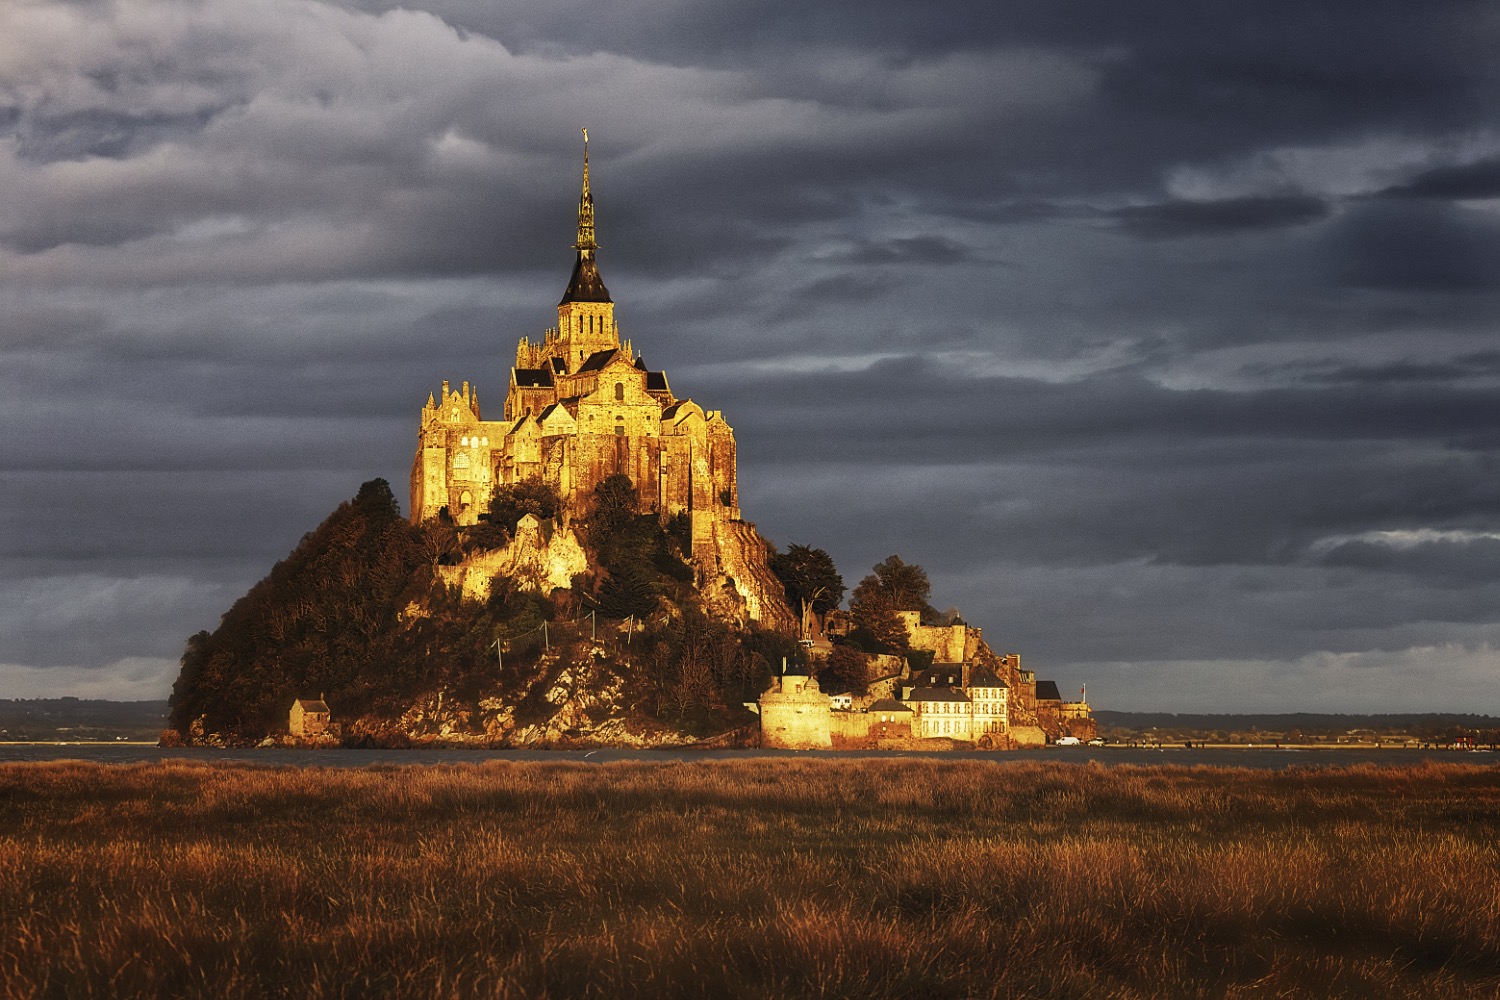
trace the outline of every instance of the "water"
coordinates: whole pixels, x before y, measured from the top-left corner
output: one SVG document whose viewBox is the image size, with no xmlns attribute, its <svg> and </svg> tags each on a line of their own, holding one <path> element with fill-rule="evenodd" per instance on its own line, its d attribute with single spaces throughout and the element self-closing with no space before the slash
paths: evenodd
<svg viewBox="0 0 1500 1000">
<path fill-rule="evenodd" d="M 492 761 L 517 761 L 591 764 L 624 761 L 655 763 L 762 759 L 853 760 L 893 758 L 923 760 L 978 760 L 1000 765 L 1039 761 L 1078 764 L 1096 761 L 1105 766 L 1126 764 L 1268 768 L 1344 766 L 1367 763 L 1396 766 L 1415 765 L 1430 761 L 1500 766 L 1500 754 L 1484 751 L 1355 748 L 1279 749 L 1270 747 L 1242 748 L 1049 748 L 1006 753 L 984 752 L 823 751 L 654 749 L 536 750 L 427 749 L 418 750 L 166 749 L 143 745 L 41 744 L 0 744 L 0 763 L 75 760 L 108 764 L 131 764 L 169 761 L 240 764 L 278 767 L 350 767 L 471 764 Z"/>
</svg>

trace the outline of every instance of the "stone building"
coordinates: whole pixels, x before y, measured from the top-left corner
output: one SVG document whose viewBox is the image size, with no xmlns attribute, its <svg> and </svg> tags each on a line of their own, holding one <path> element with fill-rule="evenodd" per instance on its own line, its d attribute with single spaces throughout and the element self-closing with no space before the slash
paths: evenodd
<svg viewBox="0 0 1500 1000">
<path fill-rule="evenodd" d="M 587 513 L 597 484 L 615 474 L 627 475 L 636 489 L 642 510 L 688 517 L 700 589 L 719 601 L 725 614 L 780 629 L 795 628 L 795 620 L 766 561 L 768 547 L 751 526 L 740 521 L 734 433 L 722 414 L 676 395 L 664 371 L 649 369 L 629 340 L 622 339 L 615 306 L 598 267 L 586 131 L 574 266 L 557 310 L 557 323 L 536 340 L 520 338 L 504 399 L 489 418 L 481 407 L 478 388 L 464 381 L 458 389 L 446 381 L 422 409 L 411 479 L 411 518 L 417 524 L 446 514 L 459 525 L 473 525 L 487 512 L 496 487 L 537 477 L 554 487 L 564 502 L 564 519 Z"/>
<path fill-rule="evenodd" d="M 664 371 L 650 371 L 628 340 L 622 340 L 613 302 L 599 272 L 586 145 L 575 264 L 557 311 L 557 326 L 546 330 L 540 341 L 520 338 L 498 419 L 484 419 L 477 388 L 465 382 L 456 390 L 447 382 L 423 409 L 412 478 L 412 517 L 417 523 L 437 516 L 445 509 L 457 524 L 473 524 L 486 512 L 495 487 L 537 476 L 552 484 L 575 514 L 585 511 L 596 484 L 615 473 L 630 476 L 644 509 L 688 514 L 694 522 L 694 541 L 711 539 L 713 521 L 739 518 L 734 435 L 723 415 L 675 395 Z"/>
<path fill-rule="evenodd" d="M 966 687 L 973 709 L 973 734 L 976 742 L 991 742 L 1002 740 L 1009 732 L 1008 705 L 1009 686 L 988 666 L 980 666 L 971 672 Z"/>
<path fill-rule="evenodd" d="M 785 674 L 773 679 L 770 687 L 759 697 L 758 710 L 760 716 L 762 746 L 793 749 L 809 749 L 831 747 L 829 696 L 822 693 L 816 679 L 806 675 Z"/>
<path fill-rule="evenodd" d="M 925 625 L 920 622 L 920 611 L 904 610 L 895 613 L 907 631 L 909 647 L 915 650 L 932 651 L 934 663 L 959 663 L 971 661 L 975 657 L 982 642 L 982 629 L 959 622 L 948 625 Z"/>
<path fill-rule="evenodd" d="M 872 703 L 867 710 L 870 721 L 869 727 L 870 735 L 880 738 L 889 739 L 909 738 L 912 734 L 912 710 L 900 702 L 890 698 L 883 698 Z"/>
<path fill-rule="evenodd" d="M 959 687 L 915 687 L 905 701 L 915 714 L 912 724 L 913 735 L 925 738 L 945 737 L 956 740 L 973 741 L 973 700 Z"/>
<path fill-rule="evenodd" d="M 331 719 L 331 712 L 325 701 L 321 698 L 317 700 L 297 699 L 289 711 L 289 733 L 296 737 L 319 735 L 327 733 Z"/>
</svg>

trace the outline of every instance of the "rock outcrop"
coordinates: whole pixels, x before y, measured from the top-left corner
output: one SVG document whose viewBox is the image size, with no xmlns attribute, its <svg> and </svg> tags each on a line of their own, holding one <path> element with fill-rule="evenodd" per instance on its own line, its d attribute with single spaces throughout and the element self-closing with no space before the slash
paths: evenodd
<svg viewBox="0 0 1500 1000">
<path fill-rule="evenodd" d="M 589 562 L 585 551 L 572 527 L 557 527 L 528 514 L 520 519 L 510 542 L 502 549 L 474 554 L 455 567 L 439 567 L 444 581 L 450 585 L 460 587 L 465 598 L 482 602 L 489 598 L 493 579 L 498 575 L 510 579 L 519 590 L 546 594 L 571 587 L 574 577 L 589 572 Z"/>
</svg>

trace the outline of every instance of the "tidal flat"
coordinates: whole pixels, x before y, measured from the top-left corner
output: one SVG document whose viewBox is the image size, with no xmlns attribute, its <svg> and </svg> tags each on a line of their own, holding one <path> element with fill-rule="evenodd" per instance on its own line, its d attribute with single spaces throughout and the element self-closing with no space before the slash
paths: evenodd
<svg viewBox="0 0 1500 1000">
<path fill-rule="evenodd" d="M 174 762 L 109 765 L 80 762 L 0 764 L 0 996 L 11 997 L 1094 997 L 1495 997 L 1500 982 L 1500 768 L 1451 763 L 1262 769 L 923 759 L 823 760 L 808 758 L 604 763 L 499 762 L 336 768 Z"/>
</svg>

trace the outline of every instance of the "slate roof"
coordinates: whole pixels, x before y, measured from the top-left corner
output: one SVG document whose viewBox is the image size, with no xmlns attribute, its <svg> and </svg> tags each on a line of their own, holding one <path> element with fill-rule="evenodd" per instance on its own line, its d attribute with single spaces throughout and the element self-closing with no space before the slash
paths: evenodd
<svg viewBox="0 0 1500 1000">
<path fill-rule="evenodd" d="M 962 680 L 962 666 L 957 664 L 930 667 L 914 675 L 911 682 L 916 686 L 925 687 L 956 686 L 960 685 Z"/>
<path fill-rule="evenodd" d="M 666 376 L 664 371 L 646 371 L 646 391 L 669 391 Z"/>
<path fill-rule="evenodd" d="M 545 368 L 539 369 L 531 369 L 515 368 L 512 373 L 517 387 L 552 387 L 554 384 L 551 371 Z"/>
<path fill-rule="evenodd" d="M 969 688 L 1005 688 L 1009 686 L 987 667 L 980 667 L 971 674 Z"/>
<path fill-rule="evenodd" d="M 910 702 L 971 702 L 972 700 L 968 695 L 959 690 L 945 687 L 920 687 L 913 690 L 910 696 L 905 701 Z"/>
<path fill-rule="evenodd" d="M 575 263 L 568 287 L 559 305 L 571 302 L 611 302 L 612 300 L 599 274 L 597 265 L 592 256 L 585 257 L 581 252 Z"/>
<path fill-rule="evenodd" d="M 1036 682 L 1036 696 L 1037 700 L 1048 700 L 1061 701 L 1061 696 L 1055 682 L 1048 680 L 1040 680 Z"/>
<path fill-rule="evenodd" d="M 314 700 L 300 699 L 295 703 L 301 706 L 305 713 L 316 713 L 331 714 L 330 709 L 324 701 L 320 700 Z"/>
<path fill-rule="evenodd" d="M 898 701 L 890 698 L 883 698 L 871 704 L 867 710 L 870 713 L 881 712 L 912 712 L 912 709 Z"/>
<path fill-rule="evenodd" d="M 601 370 L 610 363 L 619 352 L 616 348 L 595 352 L 589 356 L 579 368 L 577 373 L 582 374 Z"/>
</svg>

